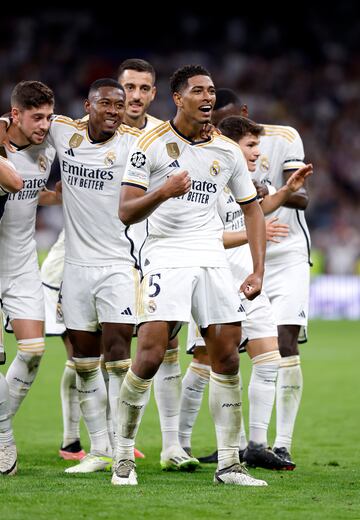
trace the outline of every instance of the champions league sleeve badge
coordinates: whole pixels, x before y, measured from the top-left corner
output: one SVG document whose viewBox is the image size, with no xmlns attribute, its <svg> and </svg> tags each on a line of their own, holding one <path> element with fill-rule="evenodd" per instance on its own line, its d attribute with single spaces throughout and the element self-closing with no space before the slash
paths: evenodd
<svg viewBox="0 0 360 520">
<path fill-rule="evenodd" d="M 130 161 L 132 166 L 137 167 L 135 168 L 140 168 L 145 164 L 146 160 L 146 156 L 141 152 L 134 152 L 131 157 Z"/>
</svg>

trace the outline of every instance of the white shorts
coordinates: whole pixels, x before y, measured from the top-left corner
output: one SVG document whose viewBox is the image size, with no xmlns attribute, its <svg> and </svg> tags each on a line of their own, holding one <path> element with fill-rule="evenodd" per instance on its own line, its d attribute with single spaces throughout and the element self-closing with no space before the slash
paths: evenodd
<svg viewBox="0 0 360 520">
<path fill-rule="evenodd" d="M 4 315 L 6 322 L 6 330 L 12 331 L 11 327 L 7 326 L 11 320 L 18 319 L 44 321 L 45 317 L 44 298 L 43 290 L 39 270 L 33 272 L 9 277 L 2 277 L 1 282 L 1 297 Z"/>
<path fill-rule="evenodd" d="M 245 297 L 241 298 L 241 302 L 246 312 L 246 318 L 242 323 L 242 332 L 240 348 L 244 352 L 243 345 L 246 345 L 247 341 L 261 338 L 274 337 L 278 337 L 277 328 L 274 319 L 270 302 L 265 294 L 262 293 L 252 301 L 246 299 Z M 188 328 L 187 345 L 186 349 L 188 354 L 193 354 L 195 346 L 205 346 L 205 342 L 200 333 L 200 332 L 193 319 L 191 319 Z"/>
<path fill-rule="evenodd" d="M 271 303 L 276 324 L 279 325 L 295 325 L 306 326 L 308 321 L 309 296 L 310 280 L 310 266 L 305 262 L 294 265 L 266 265 L 264 281 L 264 289 Z"/>
<path fill-rule="evenodd" d="M 240 322 L 246 317 L 239 300 L 239 295 L 236 289 L 230 269 L 225 267 L 184 267 L 182 268 L 159 268 L 146 274 L 142 281 L 140 291 L 138 313 L 138 322 L 155 321 L 189 322 L 191 314 L 202 329 L 212 324 Z"/>
<path fill-rule="evenodd" d="M 131 266 L 123 265 L 116 265 L 100 267 L 79 266 L 65 262 L 63 281 L 61 291 L 62 310 L 65 324 L 68 329 L 81 330 L 93 332 L 97 330 L 100 324 L 105 322 L 114 323 L 123 323 L 136 324 L 136 299 L 139 283 L 139 272 Z"/>
<path fill-rule="evenodd" d="M 45 334 L 49 336 L 61 336 L 66 330 L 63 319 L 59 319 L 58 306 L 60 305 L 59 300 L 59 294 L 60 290 L 55 287 L 48 285 L 43 282 L 43 286 L 45 303 Z"/>
</svg>

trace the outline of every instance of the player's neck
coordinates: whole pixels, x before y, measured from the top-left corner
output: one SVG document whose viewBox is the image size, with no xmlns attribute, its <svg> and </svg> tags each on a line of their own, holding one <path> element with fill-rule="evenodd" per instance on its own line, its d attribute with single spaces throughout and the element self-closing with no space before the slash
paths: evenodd
<svg viewBox="0 0 360 520">
<path fill-rule="evenodd" d="M 123 123 L 131 127 L 136 127 L 134 128 L 142 129 L 146 126 L 147 118 L 146 114 L 144 114 L 140 116 L 135 118 L 131 117 L 126 114 L 124 116 Z"/>
<path fill-rule="evenodd" d="M 115 133 L 116 132 L 110 133 L 105 133 L 93 127 L 89 124 L 88 129 L 88 134 L 89 138 L 92 143 L 99 143 L 104 142 L 110 139 Z"/>
<path fill-rule="evenodd" d="M 11 124 L 7 132 L 7 135 L 10 141 L 19 147 L 21 147 L 26 146 L 30 144 L 29 140 L 17 126 L 13 124 Z"/>
<path fill-rule="evenodd" d="M 195 122 L 192 120 L 190 121 L 182 116 L 182 115 L 178 113 L 173 120 L 173 124 L 176 129 L 182 135 L 187 139 L 194 142 L 204 140 L 201 134 L 204 125 L 200 123 Z"/>
</svg>

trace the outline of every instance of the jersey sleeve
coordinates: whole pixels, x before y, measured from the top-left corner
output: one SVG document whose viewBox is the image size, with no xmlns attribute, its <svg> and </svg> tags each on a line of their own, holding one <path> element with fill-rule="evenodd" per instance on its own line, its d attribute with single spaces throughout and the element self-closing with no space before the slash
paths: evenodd
<svg viewBox="0 0 360 520">
<path fill-rule="evenodd" d="M 257 193 L 248 170 L 245 159 L 240 149 L 235 151 L 235 164 L 232 175 L 228 183 L 228 185 L 234 196 L 236 200 L 239 204 L 246 204 L 254 201 L 257 197 Z"/>
<path fill-rule="evenodd" d="M 296 170 L 304 166 L 304 150 L 302 141 L 300 136 L 298 132 L 293 128 L 290 129 L 294 137 L 289 143 L 287 147 L 286 153 L 284 158 L 283 169 L 284 172 L 291 170 Z"/>
<path fill-rule="evenodd" d="M 139 147 L 139 143 L 137 140 L 130 150 L 127 161 L 124 174 L 122 181 L 122 185 L 129 185 L 141 188 L 146 191 L 148 189 L 150 182 L 151 160 L 149 153 Z"/>
</svg>

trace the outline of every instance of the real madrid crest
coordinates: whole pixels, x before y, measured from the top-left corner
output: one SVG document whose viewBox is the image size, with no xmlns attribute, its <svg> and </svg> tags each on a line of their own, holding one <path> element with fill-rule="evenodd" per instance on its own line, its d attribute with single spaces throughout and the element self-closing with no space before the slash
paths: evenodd
<svg viewBox="0 0 360 520">
<path fill-rule="evenodd" d="M 147 307 L 148 307 L 148 311 L 149 313 L 153 313 L 155 312 L 157 308 L 156 304 L 154 300 L 149 300 Z"/>
<path fill-rule="evenodd" d="M 270 167 L 270 165 L 268 157 L 264 155 L 265 156 L 261 156 L 259 161 L 260 163 L 260 169 L 262 172 L 266 172 L 269 171 Z"/>
<path fill-rule="evenodd" d="M 39 153 L 38 160 L 38 166 L 41 173 L 45 173 L 47 169 L 47 163 L 48 165 L 47 159 L 44 155 L 40 154 Z"/>
<path fill-rule="evenodd" d="M 71 148 L 75 148 L 79 147 L 84 138 L 81 134 L 76 133 L 74 134 L 73 134 L 69 141 L 69 147 Z"/>
<path fill-rule="evenodd" d="M 167 152 L 170 157 L 174 159 L 176 159 L 179 157 L 180 153 L 180 151 L 177 143 L 173 142 L 171 143 L 167 143 L 166 146 Z"/>
<path fill-rule="evenodd" d="M 111 151 L 109 151 L 106 155 L 104 161 L 105 165 L 109 167 L 113 166 L 116 160 L 116 156 L 115 152 Z"/>
<path fill-rule="evenodd" d="M 210 173 L 212 176 L 216 176 L 219 175 L 220 171 L 220 166 L 219 161 L 216 160 L 215 159 L 210 167 Z"/>
</svg>

